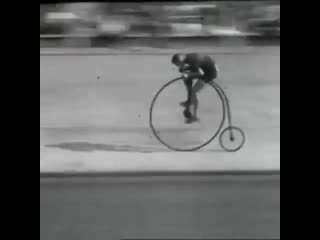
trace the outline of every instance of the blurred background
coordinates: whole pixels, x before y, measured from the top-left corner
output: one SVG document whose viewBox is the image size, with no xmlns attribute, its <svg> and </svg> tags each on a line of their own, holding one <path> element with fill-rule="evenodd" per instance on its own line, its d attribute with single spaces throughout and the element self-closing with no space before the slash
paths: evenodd
<svg viewBox="0 0 320 240">
<path fill-rule="evenodd" d="M 151 40 L 144 44 L 166 47 L 166 43 L 165 39 L 178 37 L 267 37 L 280 38 L 280 0 L 276 1 L 222 1 L 178 2 L 160 3 L 154 2 L 141 4 L 141 3 L 79 3 L 57 4 L 44 4 L 40 5 L 40 47 L 61 46 L 76 46 L 76 42 L 82 41 L 81 45 L 87 47 L 102 46 L 118 44 L 129 38 L 143 39 L 147 38 Z"/>
</svg>

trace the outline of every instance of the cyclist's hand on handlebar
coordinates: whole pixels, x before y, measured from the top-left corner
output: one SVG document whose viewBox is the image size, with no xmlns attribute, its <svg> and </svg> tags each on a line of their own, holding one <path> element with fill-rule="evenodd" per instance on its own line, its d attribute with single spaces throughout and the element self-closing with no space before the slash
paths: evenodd
<svg viewBox="0 0 320 240">
<path fill-rule="evenodd" d="M 187 73 L 182 73 L 182 77 L 185 79 L 187 79 L 189 76 L 189 74 Z"/>
</svg>

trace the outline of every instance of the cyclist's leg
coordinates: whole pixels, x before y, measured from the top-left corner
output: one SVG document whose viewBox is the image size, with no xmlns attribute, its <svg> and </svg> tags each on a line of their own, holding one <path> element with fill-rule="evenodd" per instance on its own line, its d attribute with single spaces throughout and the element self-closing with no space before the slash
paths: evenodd
<svg viewBox="0 0 320 240">
<path fill-rule="evenodd" d="M 185 105 L 187 113 L 188 112 L 190 112 L 190 107 L 192 103 L 192 92 L 193 82 L 192 78 L 189 78 L 185 80 L 185 84 L 187 88 L 187 100 Z M 190 115 L 189 113 L 188 115 Z"/>
<path fill-rule="evenodd" d="M 186 88 L 187 94 L 187 100 L 180 102 L 180 105 L 183 107 L 187 107 L 189 98 L 191 98 L 192 85 L 193 85 L 192 79 L 184 79 L 184 84 Z"/>
<path fill-rule="evenodd" d="M 193 87 L 192 92 L 192 100 L 191 100 L 193 108 L 193 117 L 196 119 L 198 119 L 198 115 L 197 117 L 198 111 L 199 102 L 198 99 L 197 94 L 202 91 L 206 84 L 205 80 L 199 79 L 195 84 Z"/>
</svg>

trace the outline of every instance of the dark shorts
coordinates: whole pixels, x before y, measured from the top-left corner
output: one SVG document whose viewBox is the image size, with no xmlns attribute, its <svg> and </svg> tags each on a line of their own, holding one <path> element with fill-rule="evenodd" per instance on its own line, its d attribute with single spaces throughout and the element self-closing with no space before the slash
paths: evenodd
<svg viewBox="0 0 320 240">
<path fill-rule="evenodd" d="M 199 78 L 189 78 L 185 80 L 185 84 L 189 86 L 195 84 L 196 80 L 200 79 L 201 80 L 205 82 L 206 83 L 208 83 L 216 79 L 217 75 L 218 74 L 205 74 L 203 77 Z"/>
<path fill-rule="evenodd" d="M 216 68 L 215 70 L 213 70 L 209 72 L 205 73 L 205 74 L 202 79 L 203 81 L 207 83 L 214 80 L 218 77 L 218 72 Z"/>
<path fill-rule="evenodd" d="M 212 74 L 210 75 L 205 75 L 200 79 L 202 80 L 206 83 L 213 81 L 215 78 L 216 80 L 216 75 Z"/>
</svg>

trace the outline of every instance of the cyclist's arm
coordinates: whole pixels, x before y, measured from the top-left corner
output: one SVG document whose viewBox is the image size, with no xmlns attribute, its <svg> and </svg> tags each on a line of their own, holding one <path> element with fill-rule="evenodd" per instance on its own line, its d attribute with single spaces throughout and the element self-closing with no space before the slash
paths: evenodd
<svg viewBox="0 0 320 240">
<path fill-rule="evenodd" d="M 191 71 L 191 66 L 189 64 L 185 64 L 181 67 L 180 67 L 179 71 L 182 73 L 189 71 Z"/>
<path fill-rule="evenodd" d="M 181 73 L 183 73 L 183 77 L 186 78 L 199 78 L 203 76 L 204 76 L 205 73 L 204 72 L 202 68 L 200 66 L 199 68 L 198 66 L 197 71 L 187 72 L 185 71 Z"/>
</svg>

